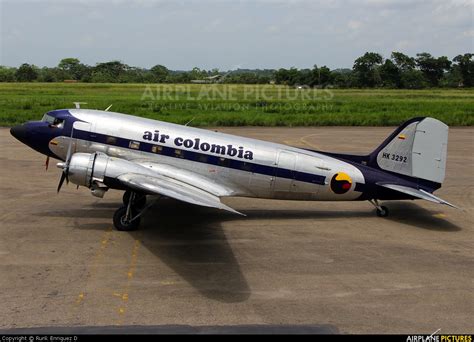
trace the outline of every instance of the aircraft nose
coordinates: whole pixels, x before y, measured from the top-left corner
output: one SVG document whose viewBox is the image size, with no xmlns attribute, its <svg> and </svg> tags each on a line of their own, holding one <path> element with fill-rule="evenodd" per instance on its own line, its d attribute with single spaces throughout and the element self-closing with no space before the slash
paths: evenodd
<svg viewBox="0 0 474 342">
<path fill-rule="evenodd" d="M 25 126 L 26 125 L 19 125 L 12 127 L 10 130 L 11 135 L 20 141 L 23 142 L 26 140 L 27 134 L 27 130 Z"/>
</svg>

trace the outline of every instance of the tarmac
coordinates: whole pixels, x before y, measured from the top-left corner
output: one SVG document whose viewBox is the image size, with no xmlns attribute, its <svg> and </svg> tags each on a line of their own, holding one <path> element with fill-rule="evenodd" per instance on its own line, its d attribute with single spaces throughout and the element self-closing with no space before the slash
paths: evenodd
<svg viewBox="0 0 474 342">
<path fill-rule="evenodd" d="M 474 128 L 450 128 L 446 182 L 435 194 L 458 206 L 461 210 L 423 201 L 384 202 L 390 210 L 390 217 L 380 219 L 369 202 L 300 202 L 231 198 L 223 201 L 246 216 L 189 205 L 171 200 L 160 201 L 143 217 L 140 231 L 120 232 L 113 229 L 112 215 L 121 202 L 122 192 L 110 190 L 103 199 L 94 198 L 86 188 L 78 189 L 71 183 L 56 194 L 60 173 L 52 159 L 48 171 L 44 168 L 45 157 L 10 137 L 8 129 L 0 129 L 0 333 L 28 331 L 72 333 L 91 332 L 255 332 L 376 333 L 425 334 L 472 333 L 474 312 L 474 227 L 473 223 L 474 165 Z M 389 127 L 249 128 L 217 128 L 228 133 L 323 150 L 342 152 L 370 152 L 394 129 Z"/>
</svg>

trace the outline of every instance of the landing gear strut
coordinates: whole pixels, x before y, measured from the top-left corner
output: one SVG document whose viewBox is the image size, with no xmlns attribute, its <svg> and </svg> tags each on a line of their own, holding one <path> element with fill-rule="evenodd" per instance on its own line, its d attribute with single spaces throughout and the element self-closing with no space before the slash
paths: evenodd
<svg viewBox="0 0 474 342">
<path fill-rule="evenodd" d="M 389 215 L 389 211 L 387 207 L 383 206 L 380 205 L 377 199 L 373 199 L 368 201 L 373 204 L 376 209 L 376 212 L 377 216 L 382 217 L 386 217 Z"/>
<path fill-rule="evenodd" d="M 120 231 L 132 231 L 137 229 L 140 223 L 140 217 L 145 211 L 150 206 L 146 206 L 146 195 L 130 191 L 125 191 L 123 198 L 124 206 L 122 206 L 115 211 L 113 218 L 113 222 L 116 229 Z"/>
<path fill-rule="evenodd" d="M 135 193 L 135 194 L 132 205 L 136 208 L 140 208 L 140 209 L 145 207 L 147 199 L 146 200 L 146 195 L 141 193 Z M 126 191 L 125 191 L 122 198 L 124 206 L 127 206 L 130 200 L 130 197 L 132 193 L 132 191 L 128 190 Z"/>
</svg>

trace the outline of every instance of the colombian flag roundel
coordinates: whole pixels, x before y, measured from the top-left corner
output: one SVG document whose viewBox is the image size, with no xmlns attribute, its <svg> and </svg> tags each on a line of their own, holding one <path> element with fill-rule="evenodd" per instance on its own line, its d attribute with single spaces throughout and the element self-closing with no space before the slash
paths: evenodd
<svg viewBox="0 0 474 342">
<path fill-rule="evenodd" d="M 350 177 L 350 176 L 345 173 L 341 172 L 339 172 L 334 175 L 331 180 L 330 186 L 332 191 L 337 194 L 343 194 L 349 191 L 352 185 L 352 181 Z"/>
</svg>

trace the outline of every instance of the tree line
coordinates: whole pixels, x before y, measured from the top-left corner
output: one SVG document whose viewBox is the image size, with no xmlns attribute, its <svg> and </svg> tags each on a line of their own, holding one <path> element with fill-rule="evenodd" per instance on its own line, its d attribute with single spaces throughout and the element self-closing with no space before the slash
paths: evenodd
<svg viewBox="0 0 474 342">
<path fill-rule="evenodd" d="M 119 61 L 114 61 L 99 63 L 94 66 L 83 64 L 76 58 L 63 58 L 56 67 L 40 67 L 25 63 L 17 68 L 0 66 L 0 82 L 58 82 L 71 81 L 97 83 L 187 83 L 195 81 L 212 82 L 218 79 L 220 83 L 259 84 L 273 83 L 294 86 L 320 87 L 331 86 L 341 88 L 374 88 L 378 87 L 416 89 L 431 87 L 474 87 L 474 53 L 459 54 L 450 61 L 446 56 L 435 57 L 428 53 L 424 52 L 412 57 L 400 52 L 392 52 L 390 58 L 384 59 L 381 54 L 373 52 L 367 52 L 355 60 L 352 69 L 339 69 L 331 70 L 326 66 L 319 67 L 315 64 L 312 69 L 282 68 L 277 70 L 273 69 L 240 69 L 221 73 L 218 69 L 202 70 L 196 67 L 188 71 L 170 70 L 162 65 L 156 65 L 149 69 L 130 66 Z"/>
</svg>

